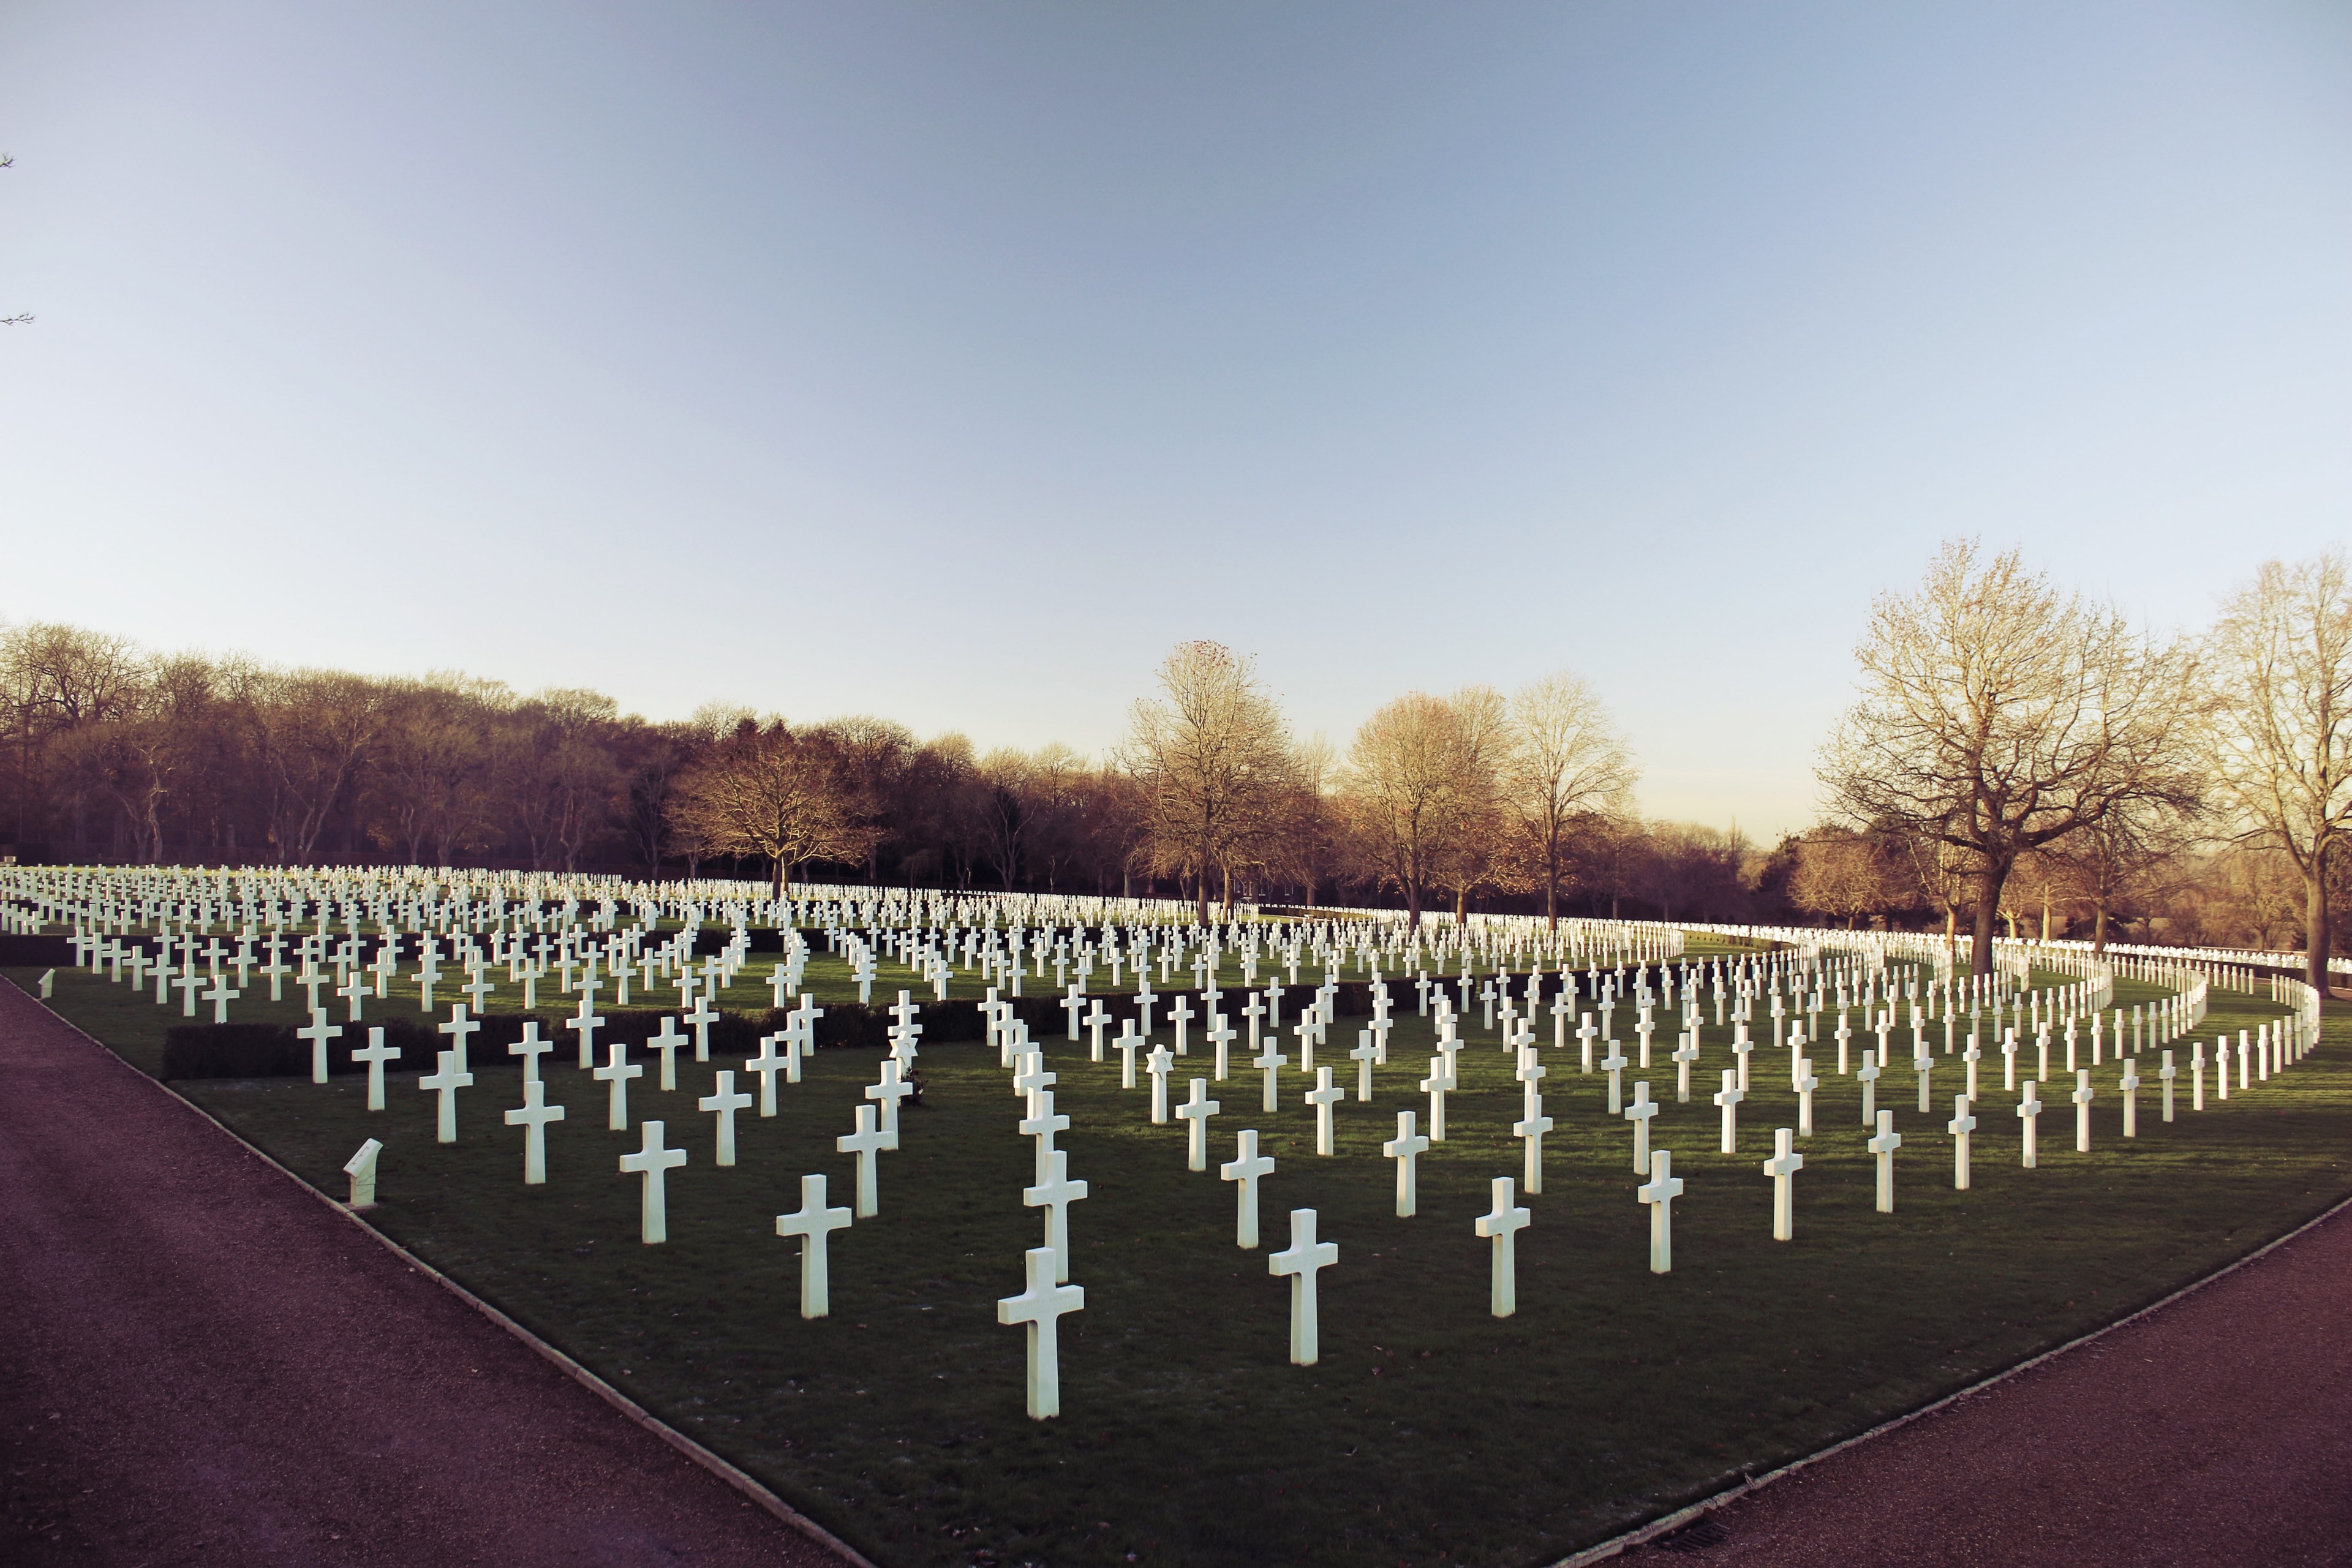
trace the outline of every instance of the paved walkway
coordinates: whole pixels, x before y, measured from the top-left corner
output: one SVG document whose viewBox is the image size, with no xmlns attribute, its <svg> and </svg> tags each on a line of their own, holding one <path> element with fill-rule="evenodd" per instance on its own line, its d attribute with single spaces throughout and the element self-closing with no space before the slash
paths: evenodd
<svg viewBox="0 0 2352 1568">
<path fill-rule="evenodd" d="M 2244 1268 L 2138 1321 L 1934 1414 L 1771 1483 L 1680 1533 L 1624 1554 L 1625 1563 L 1700 1563 L 1708 1568 L 1841 1568 L 1844 1565 L 2259 1565 L 2352 1564 L 2352 1211 L 2346 1211 Z"/>
<path fill-rule="evenodd" d="M 838 1561 L 573 1382 L 555 1366 L 345 1222 L 210 1123 L 0 981 L 0 1563 L 247 1565 L 663 1564 L 837 1567 Z"/>
</svg>

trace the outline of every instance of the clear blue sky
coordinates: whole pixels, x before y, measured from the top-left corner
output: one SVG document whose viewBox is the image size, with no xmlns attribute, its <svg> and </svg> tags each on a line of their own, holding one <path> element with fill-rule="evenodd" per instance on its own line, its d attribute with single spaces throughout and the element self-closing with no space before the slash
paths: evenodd
<svg viewBox="0 0 2352 1568">
<path fill-rule="evenodd" d="M 1299 728 L 1345 738 L 1390 696 L 1574 668 L 1593 679 L 1633 735 L 1651 812 L 1767 831 L 1811 819 L 1812 752 L 1852 687 L 1851 648 L 1874 591 L 1914 580 L 1941 536 L 1977 531 L 2166 626 L 2193 626 L 2253 563 L 2345 539 L 2352 511 L 2352 8 L 2332 4 L 1220 5 L 761 4 L 387 5 L 14 0 L 0 11 L 1 311 L 39 318 L 0 332 L 0 616 L 79 621 L 151 642 L 391 672 L 456 667 L 518 685 L 590 684 L 656 718 L 724 698 L 806 719 L 866 710 L 979 742 L 1106 747 L 1171 643 L 1205 635 L 1255 653 Z"/>
</svg>

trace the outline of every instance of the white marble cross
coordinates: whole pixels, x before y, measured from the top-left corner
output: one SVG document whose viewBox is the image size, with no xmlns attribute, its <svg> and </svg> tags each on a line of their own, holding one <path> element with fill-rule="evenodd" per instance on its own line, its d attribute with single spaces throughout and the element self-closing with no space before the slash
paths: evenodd
<svg viewBox="0 0 2352 1568">
<path fill-rule="evenodd" d="M 1411 1110 L 1398 1112 L 1397 1137 L 1381 1144 L 1381 1153 L 1396 1162 L 1396 1213 L 1398 1217 L 1413 1217 L 1417 1212 L 1417 1157 L 1431 1147 L 1430 1139 L 1416 1132 L 1417 1112 Z"/>
<path fill-rule="evenodd" d="M 2168 1048 L 2162 1051 L 2161 1065 L 2158 1073 L 2162 1093 L 2161 1120 L 2168 1124 L 2174 1120 L 2174 1082 L 2177 1071 L 2173 1058 L 2173 1051 Z"/>
<path fill-rule="evenodd" d="M 1874 1125 L 1876 1113 L 1874 1102 L 1874 1083 L 1881 1075 L 1881 1068 L 1875 1054 L 1871 1049 L 1864 1049 L 1861 1067 L 1854 1075 L 1862 1089 L 1862 1121 L 1865 1127 Z"/>
<path fill-rule="evenodd" d="M 2022 1123 L 2022 1166 L 2027 1169 L 2037 1168 L 2037 1135 L 2038 1117 L 2043 1107 L 2035 1095 L 2036 1081 L 2029 1079 L 2024 1082 L 2022 1097 L 2015 1110 Z"/>
<path fill-rule="evenodd" d="M 1318 1156 L 1329 1156 L 1335 1153 L 1334 1105 L 1345 1097 L 1345 1091 L 1332 1084 L 1332 1068 L 1327 1065 L 1315 1069 L 1317 1074 L 1316 1088 L 1303 1092 L 1302 1100 L 1314 1109 L 1317 1119 L 1316 1152 Z"/>
<path fill-rule="evenodd" d="M 1208 1079 L 1192 1079 L 1190 1098 L 1177 1109 L 1176 1114 L 1188 1123 L 1188 1170 L 1204 1173 L 1208 1169 L 1207 1150 L 1207 1120 L 1221 1111 L 1221 1102 L 1206 1099 Z"/>
<path fill-rule="evenodd" d="M 2090 1109 L 2095 1094 L 2088 1068 L 2079 1068 L 2078 1073 L 2078 1086 L 2070 1097 L 2076 1107 L 2076 1147 L 2078 1152 L 2089 1152 L 2091 1148 Z"/>
<path fill-rule="evenodd" d="M 1894 1152 L 1902 1145 L 1902 1136 L 1893 1131 L 1894 1111 L 1883 1109 L 1877 1114 L 1877 1134 L 1866 1142 L 1866 1147 L 1876 1158 L 1876 1210 L 1881 1213 L 1894 1212 Z"/>
<path fill-rule="evenodd" d="M 1775 1131 L 1775 1155 L 1762 1163 L 1762 1170 L 1774 1183 L 1772 1233 L 1774 1240 L 1788 1241 L 1793 1237 L 1793 1174 L 1804 1165 L 1803 1156 L 1792 1150 L 1792 1131 L 1782 1127 Z"/>
<path fill-rule="evenodd" d="M 1608 1040 L 1609 1053 L 1600 1064 L 1608 1076 L 1606 1108 L 1607 1113 L 1613 1117 L 1621 1114 L 1622 1108 L 1622 1073 L 1629 1064 L 1615 1040 Z"/>
<path fill-rule="evenodd" d="M 215 1025 L 223 1025 L 228 1022 L 226 1010 L 228 1003 L 240 997 L 241 990 L 229 988 L 225 975 L 214 977 L 211 990 L 205 993 L 203 999 L 213 1005 L 212 1022 Z"/>
<path fill-rule="evenodd" d="M 694 1029 L 695 1058 L 698 1062 L 708 1062 L 709 1058 L 709 1026 L 718 1020 L 720 1015 L 709 1008 L 708 996 L 697 996 L 692 1012 L 686 1015 L 686 1022 Z M 674 1089 L 674 1083 L 666 1081 L 664 1085 L 665 1089 Z"/>
<path fill-rule="evenodd" d="M 1278 1069 L 1289 1062 L 1287 1055 L 1276 1049 L 1276 1037 L 1269 1035 L 1265 1037 L 1262 1049 L 1252 1060 L 1251 1066 L 1263 1070 L 1263 1111 L 1270 1114 L 1278 1110 Z"/>
<path fill-rule="evenodd" d="M 2137 1134 L 2136 1093 L 2142 1081 L 2137 1071 L 2137 1058 L 2126 1058 L 2124 1062 L 2124 1070 L 2118 1085 L 2124 1101 L 2123 1122 L 2123 1137 L 2135 1138 Z"/>
<path fill-rule="evenodd" d="M 540 1080 L 541 1076 L 539 1058 L 552 1050 L 552 1043 L 540 1037 L 538 1019 L 525 1019 L 521 1040 L 508 1047 L 509 1055 L 522 1058 L 523 1075 L 525 1082 Z"/>
<path fill-rule="evenodd" d="M 332 1038 L 340 1037 L 343 1031 L 341 1025 L 329 1025 L 323 1009 L 312 1008 L 310 1025 L 293 1032 L 298 1037 L 309 1041 L 312 1047 L 312 1081 L 322 1085 L 329 1081 L 328 1043 Z"/>
<path fill-rule="evenodd" d="M 735 1089 L 734 1072 L 730 1069 L 720 1069 L 715 1074 L 713 1093 L 698 1100 L 698 1108 L 717 1117 L 715 1165 L 731 1168 L 736 1163 L 735 1119 L 737 1111 L 752 1104 L 752 1096 Z"/>
<path fill-rule="evenodd" d="M 1475 1235 L 1492 1241 L 1490 1273 L 1490 1313 L 1497 1319 L 1511 1317 L 1516 1311 L 1515 1240 L 1517 1232 L 1531 1224 L 1530 1210 L 1516 1204 L 1512 1177 L 1493 1177 L 1491 1184 L 1492 1209 L 1474 1221 Z"/>
<path fill-rule="evenodd" d="M 1637 1200 L 1651 1207 L 1650 1271 L 1660 1274 L 1671 1271 L 1672 1265 L 1671 1205 L 1684 1192 L 1684 1181 L 1671 1174 L 1671 1151 L 1653 1150 L 1650 1182 L 1637 1188 Z M 1736 1079 L 1736 1074 L 1726 1075 Z"/>
<path fill-rule="evenodd" d="M 1317 1211 L 1311 1208 L 1291 1210 L 1290 1247 L 1268 1257 L 1270 1274 L 1291 1279 L 1290 1360 L 1294 1365 L 1313 1365 L 1319 1360 L 1319 1321 L 1317 1280 L 1319 1270 L 1336 1264 L 1339 1250 L 1335 1243 L 1317 1241 Z"/>
<path fill-rule="evenodd" d="M 545 1123 L 566 1119 L 566 1109 L 562 1106 L 548 1106 L 544 1100 L 545 1085 L 537 1076 L 530 1076 L 523 1080 L 524 1106 L 509 1110 L 503 1114 L 506 1125 L 525 1127 L 525 1184 L 544 1184 L 545 1181 Z"/>
<path fill-rule="evenodd" d="M 1180 1057 L 1187 1055 L 1187 1030 L 1189 1023 L 1197 1016 L 1192 1008 L 1186 996 L 1180 993 L 1171 1007 L 1170 1015 L 1174 1035 L 1174 1054 Z M 1148 1013 L 1145 1024 L 1145 1033 L 1150 1033 Z"/>
<path fill-rule="evenodd" d="M 826 1177 L 822 1173 L 804 1175 L 802 1180 L 803 1205 L 799 1212 L 776 1215 L 776 1230 L 779 1237 L 802 1237 L 801 1315 L 807 1320 L 829 1315 L 828 1233 L 851 1226 L 853 1215 L 847 1207 L 826 1207 Z"/>
<path fill-rule="evenodd" d="M 581 1012 L 563 1021 L 563 1026 L 578 1032 L 579 1067 L 582 1070 L 593 1069 L 595 1030 L 606 1021 L 603 1016 L 593 1013 L 587 997 L 583 997 Z"/>
<path fill-rule="evenodd" d="M 1372 1097 L 1372 1068 L 1379 1055 L 1370 1029 L 1360 1031 L 1358 1046 L 1349 1053 L 1350 1058 L 1359 1063 L 1357 1099 L 1359 1103 L 1370 1103 Z"/>
<path fill-rule="evenodd" d="M 1633 1168 L 1636 1173 L 1646 1173 L 1649 1166 L 1650 1121 L 1660 1112 L 1662 1106 L 1649 1100 L 1647 1081 L 1636 1080 L 1633 1102 L 1622 1110 L 1622 1115 L 1633 1123 Z"/>
<path fill-rule="evenodd" d="M 629 1080 L 644 1076 L 644 1066 L 626 1062 L 626 1041 L 616 1040 L 608 1043 L 608 1061 L 606 1066 L 593 1069 L 591 1077 L 608 1085 L 608 1131 L 625 1131 L 628 1130 L 627 1087 Z"/>
<path fill-rule="evenodd" d="M 1969 1148 L 1970 1137 L 1978 1123 L 1971 1110 L 1971 1097 L 1955 1096 L 1953 1119 L 1948 1123 L 1947 1131 L 1955 1140 L 1955 1172 L 1954 1184 L 1956 1190 L 1968 1190 L 1970 1184 Z"/>
<path fill-rule="evenodd" d="M 1208 1016 L 1208 1026 L 1204 1030 L 1204 1037 L 1212 1045 L 1214 1055 L 1213 1075 L 1216 1081 L 1225 1081 L 1230 1070 L 1230 1045 L 1237 1037 L 1221 1013 L 1212 1011 Z"/>
<path fill-rule="evenodd" d="M 1045 1245 L 1055 1256 L 1054 1282 L 1066 1283 L 1069 1277 L 1069 1248 L 1067 1226 L 1067 1205 L 1087 1197 L 1088 1183 L 1070 1180 L 1066 1173 L 1067 1152 L 1054 1150 L 1047 1155 L 1047 1173 L 1038 1184 L 1024 1190 L 1024 1206 L 1046 1208 Z"/>
<path fill-rule="evenodd" d="M 1813 1135 L 1813 1096 L 1820 1085 L 1820 1080 L 1814 1073 L 1811 1058 L 1802 1058 L 1798 1060 L 1796 1089 L 1799 1098 L 1799 1123 L 1796 1135 L 1809 1138 Z"/>
<path fill-rule="evenodd" d="M 836 1151 L 856 1155 L 856 1215 L 862 1219 L 878 1214 L 878 1153 L 898 1149 L 898 1137 L 877 1127 L 875 1105 L 861 1103 L 856 1107 L 856 1132 L 836 1139 Z"/>
<path fill-rule="evenodd" d="M 1521 1139 L 1524 1146 L 1524 1176 L 1526 1191 L 1531 1195 L 1540 1194 L 1542 1188 L 1542 1141 L 1545 1134 L 1554 1128 L 1554 1119 L 1543 1114 L 1541 1095 L 1530 1086 L 1525 1097 L 1522 1119 L 1512 1125 L 1513 1135 Z"/>
<path fill-rule="evenodd" d="M 865 1087 L 862 1098 L 877 1102 L 881 1110 L 880 1128 L 895 1138 L 898 1133 L 900 1102 L 913 1092 L 913 1086 L 903 1080 L 898 1060 L 886 1058 L 880 1064 L 878 1083 Z"/>
<path fill-rule="evenodd" d="M 1055 1111 L 1052 1089 L 1040 1088 L 1030 1096 L 1028 1115 L 1016 1124 L 1018 1131 L 1035 1140 L 1034 1166 L 1037 1182 L 1042 1183 L 1049 1179 L 1055 1136 L 1060 1131 L 1067 1130 L 1070 1124 L 1067 1115 Z"/>
<path fill-rule="evenodd" d="M 1735 1069 L 1723 1069 L 1722 1089 L 1713 1099 L 1713 1103 L 1721 1109 L 1721 1136 L 1720 1152 L 1727 1154 L 1737 1153 L 1737 1106 L 1745 1098 L 1738 1083 L 1738 1075 Z"/>
<path fill-rule="evenodd" d="M 336 994 L 346 999 L 349 1005 L 349 1021 L 361 1021 L 362 1012 L 362 1000 L 368 989 L 361 972 L 354 970 L 343 984 L 336 989 Z"/>
<path fill-rule="evenodd" d="M 1687 1103 L 1691 1097 L 1691 1073 L 1693 1065 L 1699 1059 L 1698 1027 L 1695 1025 L 1678 1037 L 1678 1047 L 1671 1055 L 1677 1067 L 1677 1099 L 1679 1103 Z"/>
<path fill-rule="evenodd" d="M 1436 1142 L 1445 1142 L 1445 1095 L 1457 1087 L 1451 1052 L 1431 1057 L 1429 1076 L 1419 1082 L 1418 1088 L 1430 1096 L 1430 1139 Z"/>
<path fill-rule="evenodd" d="M 652 1119 L 642 1123 L 643 1142 L 639 1151 L 619 1156 L 620 1173 L 638 1175 L 644 1179 L 641 1190 L 641 1241 L 646 1245 L 659 1245 L 667 1242 L 666 1173 L 688 1163 L 687 1152 L 663 1147 L 663 1121 Z"/>
<path fill-rule="evenodd" d="M 1023 1294 L 998 1300 L 999 1323 L 1025 1325 L 1027 1355 L 1026 1411 L 1031 1419 L 1045 1420 L 1060 1415 L 1058 1373 L 1058 1318 L 1084 1308 L 1084 1288 L 1054 1281 L 1056 1259 L 1054 1248 L 1042 1247 L 1025 1252 L 1026 1289 Z"/>
<path fill-rule="evenodd" d="M 437 1094 L 436 1142 L 444 1143 L 456 1142 L 456 1090 L 473 1086 L 473 1075 L 458 1068 L 454 1051 L 438 1052 L 436 1074 L 419 1077 L 418 1088 Z"/>
<path fill-rule="evenodd" d="M 677 1031 L 676 1016 L 665 1015 L 659 1033 L 646 1042 L 647 1047 L 660 1053 L 661 1058 L 658 1084 L 663 1092 L 674 1092 L 676 1089 L 676 1051 L 688 1042 L 688 1037 Z"/>
<path fill-rule="evenodd" d="M 1255 1249 L 1258 1245 L 1258 1179 L 1272 1173 L 1276 1165 L 1272 1157 L 1259 1154 L 1257 1131 L 1245 1129 L 1237 1132 L 1236 1159 L 1220 1165 L 1221 1180 L 1237 1183 L 1236 1246 L 1244 1249 Z"/>
<path fill-rule="evenodd" d="M 1121 1085 L 1122 1089 L 1132 1089 L 1136 1088 L 1135 1058 L 1137 1051 L 1145 1044 L 1145 1037 L 1135 1032 L 1133 1020 L 1127 1020 L 1125 1032 L 1115 1043 L 1122 1057 Z"/>
<path fill-rule="evenodd" d="M 776 1054 L 775 1047 L 781 1032 L 761 1036 L 759 1054 L 745 1060 L 744 1070 L 759 1077 L 761 1084 L 759 1099 L 759 1114 L 762 1119 L 777 1116 L 775 1075 L 786 1066 L 785 1058 Z"/>
<path fill-rule="evenodd" d="M 1084 1022 L 1089 1037 L 1089 1060 L 1099 1063 L 1105 1060 L 1104 1031 L 1112 1018 L 1100 999 L 1096 998 Z M 1135 1047 L 1129 1041 L 1139 1043 L 1142 1037 L 1134 1019 L 1123 1020 L 1119 1047 L 1130 1051 Z"/>
<path fill-rule="evenodd" d="M 387 1047 L 384 1042 L 385 1030 L 381 1026 L 369 1029 L 369 1044 L 365 1047 L 353 1049 L 350 1054 L 354 1063 L 365 1063 L 368 1072 L 367 1109 L 375 1111 L 385 1110 L 384 1081 L 384 1063 L 398 1059 L 403 1055 L 402 1048 Z"/>
<path fill-rule="evenodd" d="M 436 1026 L 436 1032 L 451 1037 L 452 1045 L 460 1070 L 469 1070 L 468 1058 L 470 1036 L 479 1031 L 481 1025 L 469 1017 L 467 1005 L 460 1004 L 453 1005 L 451 1020 Z"/>
</svg>

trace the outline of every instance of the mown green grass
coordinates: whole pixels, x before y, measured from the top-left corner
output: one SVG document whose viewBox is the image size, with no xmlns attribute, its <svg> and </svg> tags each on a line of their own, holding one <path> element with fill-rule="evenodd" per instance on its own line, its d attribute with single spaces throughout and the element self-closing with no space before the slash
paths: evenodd
<svg viewBox="0 0 2352 1568">
<path fill-rule="evenodd" d="M 1796 1121 L 1782 1056 L 1759 1050 L 1738 1156 L 1718 1155 L 1712 1079 L 1730 1062 L 1727 1032 L 1709 1029 L 1691 1105 L 1675 1105 L 1670 1062 L 1645 1075 L 1667 1107 L 1653 1128 L 1689 1185 L 1675 1209 L 1675 1271 L 1651 1276 L 1626 1123 L 1602 1116 L 1603 1079 L 1548 1050 L 1546 1187 L 1519 1241 L 1518 1315 L 1487 1315 L 1487 1245 L 1471 1233 L 1493 1176 L 1519 1174 L 1518 1091 L 1491 1033 L 1472 1026 L 1446 1142 L 1422 1160 L 1420 1216 L 1394 1218 L 1392 1168 L 1378 1151 L 1427 1068 L 1429 1028 L 1407 1017 L 1369 1106 L 1342 1104 L 1338 1155 L 1318 1160 L 1295 1069 L 1269 1117 L 1254 1071 L 1217 1085 L 1213 1160 L 1230 1159 L 1235 1129 L 1256 1126 L 1279 1168 L 1263 1185 L 1265 1248 L 1234 1247 L 1233 1186 L 1186 1170 L 1182 1128 L 1150 1125 L 1147 1091 L 1118 1089 L 1118 1065 L 1048 1038 L 1071 1173 L 1092 1188 L 1072 1212 L 1075 1273 L 1087 1310 L 1064 1321 L 1061 1420 L 1024 1418 L 1021 1331 L 996 1324 L 994 1300 L 1016 1292 L 1042 1217 L 1019 1203 L 1033 1161 L 1006 1077 L 986 1047 L 942 1045 L 922 1053 L 929 1104 L 906 1113 L 901 1152 L 884 1160 L 881 1215 L 835 1237 L 832 1319 L 797 1317 L 797 1246 L 772 1234 L 805 1172 L 824 1171 L 845 1205 L 852 1162 L 833 1150 L 877 1064 L 874 1052 L 823 1052 L 772 1121 L 740 1120 L 740 1165 L 714 1168 L 710 1118 L 694 1108 L 714 1068 L 681 1063 L 678 1093 L 633 1087 L 632 1111 L 662 1120 L 691 1162 L 670 1178 L 669 1246 L 638 1244 L 638 1184 L 614 1166 L 639 1136 L 604 1131 L 605 1089 L 551 1056 L 550 1097 L 571 1111 L 551 1136 L 547 1187 L 522 1186 L 515 1069 L 478 1058 L 454 1146 L 433 1142 L 432 1097 L 395 1074 L 388 1111 L 369 1115 L 359 1079 L 181 1083 L 181 1090 L 329 1193 L 363 1137 L 384 1140 L 376 1224 L 884 1563 L 1539 1563 L 1939 1395 L 2138 1307 L 2302 1222 L 2352 1191 L 2352 1069 L 2338 1030 L 2307 1063 L 2204 1114 L 2161 1124 L 2150 1055 L 2137 1143 L 2123 1143 L 2113 1065 L 2099 1068 L 2094 1153 L 2074 1152 L 2072 1107 L 2052 1098 L 2038 1172 L 2018 1167 L 2018 1122 L 1989 1062 L 1971 1192 L 1953 1192 L 1947 1120 L 1962 1075 L 1940 1056 L 1933 1114 L 1920 1116 L 1907 1069 L 1881 1084 L 1903 1133 L 1895 1215 L 1876 1215 L 1855 1085 L 1824 1068 L 1791 1244 L 1769 1240 L 1769 1129 Z M 1287 1365 L 1286 1284 L 1265 1271 L 1298 1206 L 1314 1206 L 1340 1258 L 1322 1278 L 1322 1363 Z M 178 1016 L 85 976 L 60 971 L 58 1006 L 124 1047 Z M 2278 1015 L 2268 1004 L 2221 994 L 2202 1037 Z M 1197 1041 L 1176 1082 L 1210 1070 Z"/>
</svg>

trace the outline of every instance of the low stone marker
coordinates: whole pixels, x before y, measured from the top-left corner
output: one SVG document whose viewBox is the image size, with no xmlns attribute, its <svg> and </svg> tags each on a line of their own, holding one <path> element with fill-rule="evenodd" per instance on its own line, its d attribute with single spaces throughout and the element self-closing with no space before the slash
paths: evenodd
<svg viewBox="0 0 2352 1568">
<path fill-rule="evenodd" d="M 347 1205 L 357 1212 L 374 1207 L 379 1157 L 383 1146 L 378 1139 L 368 1138 L 342 1169 L 350 1179 L 350 1194 Z"/>
</svg>

